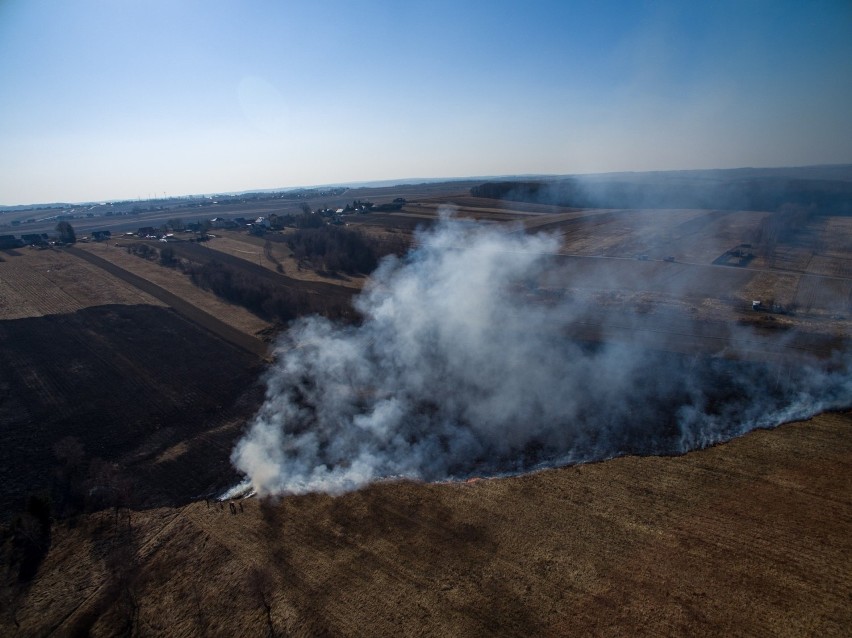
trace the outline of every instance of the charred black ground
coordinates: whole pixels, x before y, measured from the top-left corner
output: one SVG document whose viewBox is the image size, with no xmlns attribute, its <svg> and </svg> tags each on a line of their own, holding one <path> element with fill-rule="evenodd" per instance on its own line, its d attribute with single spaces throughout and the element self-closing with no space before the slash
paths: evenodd
<svg viewBox="0 0 852 638">
<path fill-rule="evenodd" d="M 99 485 L 98 473 L 115 464 L 109 474 L 131 485 L 132 502 L 139 504 L 186 502 L 207 490 L 226 484 L 232 474 L 227 457 L 238 425 L 232 430 L 216 431 L 238 416 L 248 417 L 261 395 L 256 383 L 261 367 L 257 358 L 222 341 L 168 309 L 158 307 L 117 305 L 88 308 L 72 314 L 0 321 L 0 480 L 4 487 L 0 496 L 3 514 L 21 511 L 27 495 L 53 492 L 54 508 L 61 513 L 68 498 L 77 502 L 93 490 L 111 491 L 111 485 Z M 57 477 L 57 470 L 64 465 L 62 449 L 55 449 L 63 439 L 73 439 L 81 446 L 82 456 L 71 453 L 82 481 L 70 493 Z M 181 441 L 189 443 L 184 451 L 173 459 L 159 456 Z"/>
</svg>

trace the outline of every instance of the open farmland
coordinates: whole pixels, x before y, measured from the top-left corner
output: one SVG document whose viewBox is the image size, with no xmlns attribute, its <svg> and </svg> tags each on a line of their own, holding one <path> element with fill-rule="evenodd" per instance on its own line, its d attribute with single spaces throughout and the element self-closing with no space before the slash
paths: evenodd
<svg viewBox="0 0 852 638">
<path fill-rule="evenodd" d="M 0 264 L 0 320 L 21 318 L 73 312 L 92 306 L 108 304 L 140 304 L 161 305 L 158 300 L 117 278 L 106 276 L 96 268 L 61 251 L 24 249 L 0 252 L 4 259 Z"/>
<path fill-rule="evenodd" d="M 28 635 L 510 635 L 846 635 L 852 623 L 849 612 L 852 497 L 848 411 L 826 414 L 677 457 L 627 457 L 506 478 L 450 483 L 384 482 L 338 497 L 315 495 L 219 502 L 203 500 L 238 483 L 229 456 L 263 401 L 262 379 L 272 376 L 266 344 L 282 328 L 192 283 L 191 275 L 130 254 L 115 245 L 136 241 L 159 250 L 167 246 L 196 269 L 219 261 L 235 276 L 336 311 L 357 330 L 351 301 L 366 277 L 334 278 L 297 265 L 285 243 L 289 230 L 260 237 L 224 230 L 206 242 L 120 239 L 47 250 L 19 249 L 0 253 L 0 460 L 4 521 L 20 516 L 33 494 L 53 497 L 55 520 L 45 550 L 25 579 L 11 531 L 2 538 L 6 567 L 0 601 L 0 633 Z M 844 217 L 815 217 L 805 231 L 739 267 L 719 262 L 720 255 L 750 240 L 768 213 L 751 211 L 576 209 L 424 191 L 419 199 L 410 191 L 402 211 L 344 215 L 350 229 L 414 242 L 414 229 L 435 226 L 442 207 L 456 203 L 458 217 L 478 220 L 512 238 L 521 232 L 555 234 L 559 243 L 540 273 L 511 283 L 511 292 L 532 308 L 565 308 L 566 322 L 552 333 L 590 353 L 609 343 L 654 354 L 640 361 L 684 372 L 729 357 L 746 363 L 720 363 L 718 379 L 752 375 L 776 392 L 804 360 L 828 370 L 840 369 L 850 349 L 852 294 L 849 266 L 852 225 Z M 758 298 L 792 308 L 793 312 L 755 312 L 750 303 Z M 675 415 L 663 415 L 663 429 L 676 438 Z M 78 444 L 81 456 L 71 466 L 68 437 Z M 730 388 L 722 382 L 710 396 L 722 402 Z M 392 202 L 393 189 L 374 197 Z"/>
<path fill-rule="evenodd" d="M 259 389 L 255 384 L 266 344 L 222 323 L 225 339 L 217 335 L 218 320 L 172 294 L 169 298 L 159 286 L 140 284 L 118 268 L 113 274 L 67 250 L 6 250 L 0 269 L 3 319 L 0 323 L 0 432 L 3 520 L 19 509 L 26 495 L 49 488 L 57 461 L 52 447 L 69 436 L 81 443 L 87 458 L 117 465 L 122 475 L 132 478 L 140 502 L 175 502 L 221 484 L 223 474 L 227 475 L 230 444 L 244 417 L 259 400 Z M 169 475 L 177 467 L 159 456 L 177 444 L 188 459 L 203 455 L 205 462 L 177 480 Z M 182 315 L 167 306 L 171 303 L 187 314 Z"/>
<path fill-rule="evenodd" d="M 104 271 L 127 282 L 161 300 L 184 318 L 194 323 L 200 328 L 210 331 L 218 337 L 247 352 L 261 357 L 265 356 L 267 349 L 266 345 L 260 340 L 248 335 L 206 311 L 148 280 L 118 266 L 90 252 L 80 250 L 74 247 L 68 247 L 68 252 L 79 257 L 100 268 Z"/>
<path fill-rule="evenodd" d="M 506 479 L 437 485 L 389 482 L 338 498 L 320 495 L 288 498 L 277 504 L 248 499 L 238 503 L 237 514 L 202 501 L 180 507 L 134 511 L 128 531 L 112 534 L 115 545 L 97 548 L 90 538 L 112 525 L 109 515 L 93 515 L 74 527 L 60 527 L 34 585 L 7 606 L 0 622 L 29 634 L 89 632 L 96 637 L 128 628 L 145 635 L 348 635 L 521 636 L 544 635 L 801 635 L 844 636 L 850 626 L 852 503 L 850 479 L 850 413 L 824 415 L 677 458 L 631 457 Z M 117 565 L 110 553 L 126 557 Z"/>
<path fill-rule="evenodd" d="M 319 280 L 303 280 L 273 271 L 258 264 L 222 251 L 215 250 L 199 244 L 180 242 L 171 245 L 177 256 L 201 265 L 219 262 L 255 281 L 262 282 L 273 289 L 278 288 L 300 295 L 305 295 L 316 307 L 329 306 L 344 314 L 351 314 L 350 307 L 352 296 L 358 291 L 342 284 Z"/>
<path fill-rule="evenodd" d="M 287 234 L 268 234 L 265 238 L 234 231 L 219 231 L 214 238 L 205 243 L 205 247 L 242 259 L 252 264 L 258 264 L 276 273 L 284 274 L 291 280 L 311 282 L 323 282 L 334 286 L 360 289 L 366 281 L 366 275 L 350 275 L 324 276 L 312 269 L 300 266 L 286 243 Z"/>
<path fill-rule="evenodd" d="M 767 213 L 750 211 L 573 209 L 472 197 L 448 197 L 408 203 L 401 212 L 349 217 L 354 227 L 379 228 L 405 233 L 434 224 L 441 208 L 453 209 L 458 216 L 504 225 L 511 232 L 544 232 L 559 237 L 561 255 L 537 284 L 546 295 L 582 300 L 587 306 L 591 324 L 623 324 L 628 331 L 646 326 L 665 333 L 667 325 L 695 324 L 688 333 L 698 337 L 708 325 L 742 324 L 760 330 L 788 331 L 799 334 L 816 355 L 825 356 L 838 346 L 837 339 L 852 334 L 852 278 L 848 275 L 852 229 L 849 217 L 816 217 L 794 239 L 777 245 L 772 259 L 759 255 L 745 267 L 714 264 L 720 256 L 739 245 L 752 242 Z M 756 299 L 795 309 L 795 313 L 775 316 L 755 313 L 750 305 Z M 578 338 L 592 334 L 584 329 Z M 725 328 L 715 334 L 731 334 Z"/>
<path fill-rule="evenodd" d="M 162 267 L 156 263 L 131 255 L 120 245 L 112 245 L 105 243 L 80 244 L 78 248 L 108 261 L 118 267 L 145 279 L 194 306 L 206 312 L 247 335 L 255 336 L 269 330 L 270 324 L 243 308 L 226 302 L 192 284 L 188 277 L 178 270 Z"/>
<path fill-rule="evenodd" d="M 796 1 L 478 2 L 0 0 L 0 638 L 852 638 L 852 0 Z"/>
</svg>

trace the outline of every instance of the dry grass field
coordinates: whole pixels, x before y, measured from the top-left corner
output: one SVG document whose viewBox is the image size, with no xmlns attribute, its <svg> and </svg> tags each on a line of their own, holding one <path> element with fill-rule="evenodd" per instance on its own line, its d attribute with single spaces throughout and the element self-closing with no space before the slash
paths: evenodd
<svg viewBox="0 0 852 638">
<path fill-rule="evenodd" d="M 675 457 L 627 457 L 513 477 L 454 483 L 383 482 L 343 496 L 315 495 L 227 502 L 205 501 L 240 480 L 228 459 L 235 443 L 262 402 L 267 339 L 279 328 L 195 286 L 187 275 L 129 254 L 111 242 L 65 249 L 0 251 L 0 557 L 0 635 L 41 636 L 319 636 L 518 636 L 653 635 L 844 636 L 852 634 L 852 413 L 847 410 L 748 434 L 725 444 Z M 349 190 L 337 200 L 309 202 L 312 206 L 408 198 L 402 211 L 346 216 L 348 227 L 379 237 L 414 238 L 415 229 L 434 225 L 443 206 L 508 232 L 553 233 L 560 244 L 540 278 L 518 284 L 530 304 L 571 303 L 582 311 L 564 338 L 587 342 L 613 341 L 691 355 L 726 356 L 736 340 L 735 356 L 796 366 L 800 358 L 848 357 L 852 328 L 852 218 L 815 217 L 797 235 L 742 267 L 718 264 L 720 255 L 752 239 L 767 213 L 750 211 L 573 209 L 471 197 L 467 185 L 441 185 Z M 175 242 L 175 255 L 201 265 L 217 260 L 243 277 L 348 307 L 365 277 L 330 278 L 297 265 L 281 235 L 263 238 L 213 230 L 217 237 L 205 243 Z M 77 510 L 55 499 L 55 518 L 32 575 L 20 577 L 20 537 L 34 536 L 27 497 L 61 494 L 69 471 L 56 444 L 71 436 L 82 446 Z M 283 213 L 296 202 L 271 201 L 205 210 L 220 215 Z M 752 311 L 755 298 L 794 308 L 794 313 Z M 127 498 L 115 504 L 97 496 L 120 484 Z M 179 216 L 163 210 L 150 219 Z"/>
<path fill-rule="evenodd" d="M 253 336 L 264 332 L 270 328 L 270 324 L 242 307 L 228 303 L 213 294 L 194 285 L 186 275 L 175 269 L 165 268 L 158 264 L 130 254 L 119 244 L 105 242 L 97 243 L 80 244 L 80 248 L 98 256 L 169 291 L 195 306 L 202 309 L 238 330 Z"/>
<path fill-rule="evenodd" d="M 675 458 L 629 457 L 513 478 L 457 484 L 388 483 L 336 498 L 318 495 L 265 503 L 252 499 L 236 502 L 236 512 L 202 501 L 177 508 L 91 515 L 76 525 L 59 527 L 36 582 L 4 606 L 3 631 L 31 635 L 136 635 L 447 636 L 703 635 L 845 636 L 852 625 L 852 564 L 852 506 L 850 413 L 822 415 L 811 420 L 751 434 L 727 444 Z M 94 545 L 93 536 L 113 540 Z"/>
<path fill-rule="evenodd" d="M 291 279 L 308 282 L 321 282 L 358 290 L 362 288 L 367 278 L 362 275 L 341 275 L 334 277 L 324 276 L 311 269 L 300 266 L 285 242 L 280 240 L 287 235 L 274 235 L 272 239 L 259 237 L 234 231 L 217 231 L 216 237 L 205 243 L 206 247 L 238 258 L 250 263 L 259 265 L 273 272 L 284 274 Z"/>
<path fill-rule="evenodd" d="M 22 248 L 12 251 L 0 251 L 4 259 L 0 264 L 0 320 L 13 319 L 74 312 L 88 307 L 109 304 L 139 304 L 162 305 L 156 299 L 117 278 L 109 276 L 92 266 L 58 250 L 40 250 Z"/>
</svg>

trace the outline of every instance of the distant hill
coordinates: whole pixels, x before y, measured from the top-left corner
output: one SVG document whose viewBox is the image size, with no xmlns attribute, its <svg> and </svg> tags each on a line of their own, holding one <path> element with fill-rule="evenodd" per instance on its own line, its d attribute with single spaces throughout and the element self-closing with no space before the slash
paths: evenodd
<svg viewBox="0 0 852 638">
<path fill-rule="evenodd" d="M 492 197 L 499 192 L 501 198 L 519 201 L 549 201 L 566 196 L 591 203 L 574 205 L 606 207 L 602 202 L 621 193 L 621 202 L 646 192 L 649 202 L 658 201 L 665 204 L 657 207 L 684 207 L 679 204 L 667 205 L 665 201 L 692 201 L 682 196 L 663 197 L 663 191 L 691 190 L 705 195 L 695 195 L 692 200 L 714 199 L 719 196 L 710 186 L 740 182 L 740 190 L 756 189 L 765 192 L 774 192 L 781 188 L 789 192 L 800 191 L 804 186 L 801 181 L 839 182 L 852 184 L 852 164 L 794 167 L 717 169 L 641 172 L 622 172 L 576 175 L 541 175 L 537 174 L 457 177 L 391 179 L 297 187 L 282 187 L 217 193 L 214 198 L 224 201 L 230 199 L 262 199 L 276 196 L 285 199 L 303 199 L 309 196 L 356 188 L 380 189 L 411 185 L 457 184 L 466 187 L 465 182 L 481 182 L 489 187 L 477 191 L 478 196 Z M 84 206 L 105 206 L 115 210 L 138 208 L 174 208 L 196 200 L 211 199 L 210 195 L 193 194 L 145 200 L 116 200 L 104 204 L 99 201 L 69 203 L 64 202 L 0 205 L 0 213 L 34 210 L 69 209 Z M 516 198 L 531 189 L 527 185 L 553 184 L 562 183 L 564 192 L 547 187 L 544 200 Z M 848 191 L 836 186 L 811 184 L 806 187 L 837 194 L 833 197 L 842 198 Z M 519 184 L 520 191 L 511 197 L 507 197 L 515 188 L 494 189 L 497 183 Z M 743 183 L 756 180 L 750 188 Z M 744 198 L 732 196 L 732 201 L 740 201 Z M 538 194 L 541 190 L 540 185 L 532 189 Z M 635 207 L 640 204 L 628 204 L 620 207 Z M 724 208 L 714 205 L 696 207 Z"/>
<path fill-rule="evenodd" d="M 687 208 L 774 211 L 786 204 L 814 207 L 820 214 L 852 215 L 852 165 L 837 166 L 767 169 L 741 169 L 636 173 L 618 173 L 545 179 L 490 181 L 474 187 L 470 191 L 473 196 L 583 208 Z"/>
</svg>

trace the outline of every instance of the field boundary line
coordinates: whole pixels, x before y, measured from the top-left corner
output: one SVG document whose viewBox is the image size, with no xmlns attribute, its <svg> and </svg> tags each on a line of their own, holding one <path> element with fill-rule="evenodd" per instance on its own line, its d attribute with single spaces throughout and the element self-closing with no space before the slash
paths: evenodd
<svg viewBox="0 0 852 638">
<path fill-rule="evenodd" d="M 219 319 L 167 290 L 98 256 L 74 247 L 65 247 L 65 251 L 98 267 L 161 301 L 173 309 L 178 315 L 236 347 L 264 359 L 268 357 L 268 348 L 266 343 L 252 336 L 248 335 L 225 323 Z"/>
</svg>

